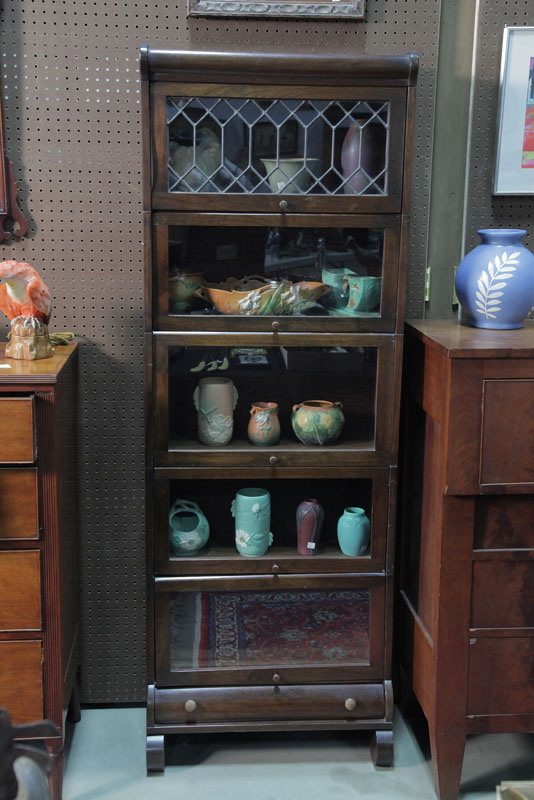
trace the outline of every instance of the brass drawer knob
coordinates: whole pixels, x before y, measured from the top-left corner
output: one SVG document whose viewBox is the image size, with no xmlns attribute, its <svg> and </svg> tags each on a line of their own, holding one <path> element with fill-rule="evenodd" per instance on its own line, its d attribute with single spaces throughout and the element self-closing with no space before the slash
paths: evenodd
<svg viewBox="0 0 534 800">
<path fill-rule="evenodd" d="M 191 699 L 186 701 L 184 705 L 185 709 L 186 712 L 190 713 L 195 711 L 197 707 L 197 702 Z"/>
<path fill-rule="evenodd" d="M 347 698 L 345 701 L 344 705 L 346 709 L 346 710 L 350 711 L 354 710 L 356 706 L 356 702 L 354 698 Z"/>
<path fill-rule="evenodd" d="M 275 465 L 278 463 L 278 458 L 275 456 L 273 455 L 269 457 L 269 463 L 274 466 Z"/>
<path fill-rule="evenodd" d="M 280 572 L 280 568 L 278 564 L 276 563 L 275 562 L 272 566 L 272 571 L 275 575 L 276 574 Z"/>
<path fill-rule="evenodd" d="M 277 684 L 279 683 L 281 679 L 279 674 L 278 673 L 274 673 L 272 678 L 273 682 L 273 683 Z"/>
<path fill-rule="evenodd" d="M 279 329 L 279 322 L 276 320 L 272 322 L 272 327 L 273 331 L 278 331 Z"/>
<path fill-rule="evenodd" d="M 287 210 L 288 206 L 288 204 L 286 200 L 280 200 L 279 204 L 280 210 L 284 212 Z"/>
</svg>

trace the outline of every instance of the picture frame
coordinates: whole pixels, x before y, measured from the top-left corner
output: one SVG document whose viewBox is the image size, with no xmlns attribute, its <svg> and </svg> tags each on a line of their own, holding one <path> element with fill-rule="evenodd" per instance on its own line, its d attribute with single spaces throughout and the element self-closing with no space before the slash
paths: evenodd
<svg viewBox="0 0 534 800">
<path fill-rule="evenodd" d="M 254 158 L 259 158 L 263 157 L 270 158 L 276 157 L 277 153 L 281 157 L 285 157 L 296 156 L 298 151 L 298 124 L 296 120 L 288 120 L 280 126 L 279 135 L 279 147 L 277 152 L 277 131 L 275 125 L 270 122 L 260 122 L 255 124 L 252 128 L 252 153 Z M 245 140 L 248 147 L 248 126 L 245 126 Z"/>
<path fill-rule="evenodd" d="M 360 20 L 365 18 L 365 0 L 299 0 L 295 2 L 291 0 L 188 0 L 188 15 L 193 16 L 244 17 L 270 17 L 285 18 L 289 17 L 303 19 L 311 18 L 332 19 L 351 19 Z"/>
<path fill-rule="evenodd" d="M 493 190 L 493 195 L 525 195 L 534 194 L 534 26 L 522 26 L 504 28 L 497 120 L 496 153 Z"/>
</svg>

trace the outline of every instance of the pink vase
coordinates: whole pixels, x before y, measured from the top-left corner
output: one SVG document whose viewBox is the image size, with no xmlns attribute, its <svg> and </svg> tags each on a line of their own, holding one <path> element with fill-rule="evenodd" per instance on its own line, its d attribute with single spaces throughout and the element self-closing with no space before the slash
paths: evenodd
<svg viewBox="0 0 534 800">
<path fill-rule="evenodd" d="M 324 518 L 324 509 L 316 499 L 306 499 L 299 504 L 296 515 L 298 542 L 297 550 L 300 555 L 307 556 L 312 556 L 316 554 L 322 526 Z"/>
<path fill-rule="evenodd" d="M 379 155 L 376 144 L 375 135 L 379 132 L 369 124 L 364 127 L 354 124 L 349 127 L 342 144 L 341 157 L 341 164 L 343 177 L 349 180 L 344 184 L 344 192 L 348 194 L 375 193 L 375 185 L 370 185 L 371 181 L 379 172 Z"/>
</svg>

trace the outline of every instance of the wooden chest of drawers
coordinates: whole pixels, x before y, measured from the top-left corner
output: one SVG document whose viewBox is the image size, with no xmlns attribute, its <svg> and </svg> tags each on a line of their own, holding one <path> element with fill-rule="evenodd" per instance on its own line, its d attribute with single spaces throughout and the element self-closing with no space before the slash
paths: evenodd
<svg viewBox="0 0 534 800">
<path fill-rule="evenodd" d="M 457 799 L 467 733 L 534 732 L 534 412 L 534 324 L 527 320 L 523 329 L 497 331 L 468 328 L 452 322 L 415 322 L 407 326 L 405 364 L 403 487 L 399 578 L 400 582 L 398 651 L 407 686 L 411 685 L 428 720 L 435 780 L 440 800 Z"/>
<path fill-rule="evenodd" d="M 75 438 L 76 373 L 77 345 L 56 348 L 53 357 L 31 363 L 5 359 L 2 344 L 0 350 L 0 707 L 6 707 L 14 725 L 50 718 L 58 727 L 62 735 L 44 740 L 47 750 L 55 758 L 51 784 L 54 800 L 61 798 L 65 717 L 68 709 L 73 720 L 79 719 L 78 665 L 78 571 L 77 548 Z"/>
</svg>

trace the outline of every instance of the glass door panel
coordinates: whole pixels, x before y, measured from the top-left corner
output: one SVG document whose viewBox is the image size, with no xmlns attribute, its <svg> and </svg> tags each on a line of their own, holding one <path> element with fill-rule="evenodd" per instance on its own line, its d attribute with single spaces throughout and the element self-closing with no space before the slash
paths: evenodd
<svg viewBox="0 0 534 800">
<path fill-rule="evenodd" d="M 207 337 L 195 337 L 195 343 L 168 344 L 162 336 L 157 336 L 156 370 L 161 374 L 157 384 L 159 412 L 154 419 L 157 464 L 162 465 L 208 465 L 213 463 L 290 466 L 294 464 L 314 464 L 328 453 L 332 463 L 379 465 L 387 462 L 382 448 L 386 447 L 392 397 L 391 372 L 386 366 L 392 355 L 390 337 L 374 337 L 375 346 L 366 338 L 365 346 L 354 343 L 311 347 L 307 337 L 291 338 L 279 346 L 259 343 L 243 345 L 229 340 L 226 346 L 220 346 Z"/>
<path fill-rule="evenodd" d="M 217 329 L 221 327 L 254 330 L 272 330 L 272 318 L 276 318 L 279 329 L 322 330 L 327 319 L 329 328 L 359 330 L 393 330 L 396 310 L 397 272 L 400 236 L 398 230 L 376 221 L 374 225 L 354 225 L 354 218 L 336 217 L 337 226 L 326 226 L 316 217 L 317 225 L 300 223 L 295 217 L 290 225 L 281 224 L 271 214 L 262 217 L 242 216 L 239 224 L 222 223 L 221 215 L 185 215 L 157 215 L 155 230 L 155 245 L 158 268 L 156 293 L 159 329 Z"/>
<path fill-rule="evenodd" d="M 172 684 L 221 685 L 243 681 L 252 684 L 271 683 L 274 670 L 282 683 L 313 682 L 327 675 L 329 681 L 353 680 L 381 670 L 377 658 L 384 628 L 375 623 L 383 606 L 384 581 L 362 581 L 340 576 L 315 576 L 316 587 L 307 586 L 303 578 L 290 580 L 276 579 L 277 585 L 260 578 L 247 580 L 245 586 L 227 590 L 224 580 L 213 579 L 206 587 L 193 588 L 198 581 L 187 579 L 173 582 L 172 590 L 161 578 L 156 584 L 157 617 L 160 622 L 157 680 L 160 685 Z"/>
<path fill-rule="evenodd" d="M 188 477 L 185 469 L 183 478 L 168 479 L 164 472 L 156 479 L 154 492 L 155 570 L 159 575 L 272 573 L 286 574 L 307 573 L 334 570 L 338 572 L 379 572 L 385 569 L 386 512 L 389 488 L 387 469 L 368 470 L 363 469 L 340 473 L 332 468 L 323 478 L 303 477 L 301 472 L 273 479 L 264 472 L 263 476 L 231 478 L 218 474 L 215 493 L 213 480 Z M 240 493 L 253 491 L 268 501 L 268 519 L 264 533 L 242 523 L 232 514 L 232 503 Z M 362 509 L 370 524 L 366 531 L 364 524 L 344 541 L 338 538 L 338 523 L 347 508 Z M 319 504 L 323 516 L 316 527 L 315 505 L 310 509 L 310 498 Z M 261 548 L 249 551 L 249 542 L 253 547 L 257 533 L 265 537 Z M 300 506 L 301 521 L 297 524 L 297 510 Z"/>
<path fill-rule="evenodd" d="M 255 99 L 224 97 L 166 97 L 168 192 L 178 192 L 308 194 L 363 194 L 388 195 L 388 139 L 390 127 L 390 102 L 386 100 L 351 100 Z"/>
<path fill-rule="evenodd" d="M 311 87 L 279 86 L 276 98 L 259 95 L 271 93 L 269 89 L 257 87 L 258 96 L 252 98 L 248 87 L 234 85 L 223 98 L 220 88 L 204 86 L 201 94 L 191 95 L 191 88 L 168 84 L 153 89 L 153 123 L 159 137 L 155 147 L 154 208 L 211 208 L 215 197 L 225 196 L 229 208 L 244 210 L 254 207 L 266 210 L 279 209 L 282 198 L 286 201 L 283 210 L 310 210 L 326 200 L 326 210 L 369 210 L 389 212 L 399 211 L 401 204 L 401 177 L 406 99 L 405 90 L 380 87 L 356 89 L 329 87 L 327 92 Z"/>
</svg>

